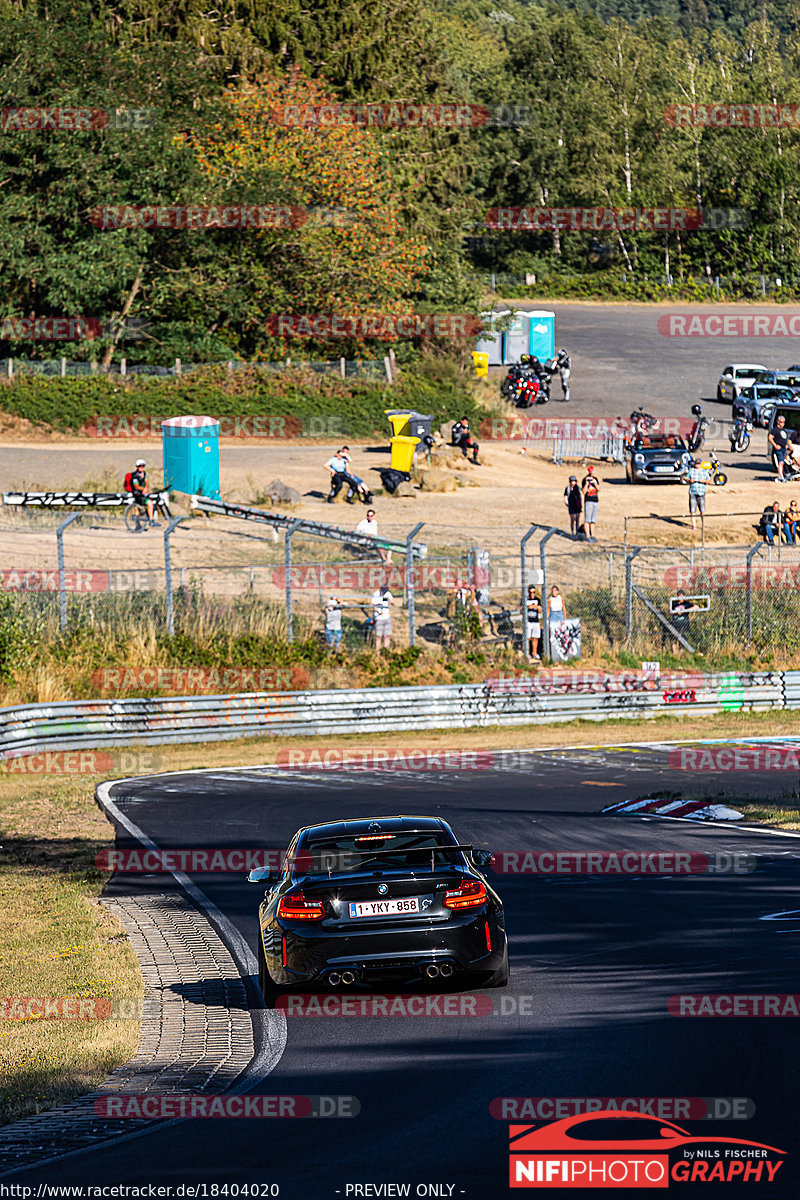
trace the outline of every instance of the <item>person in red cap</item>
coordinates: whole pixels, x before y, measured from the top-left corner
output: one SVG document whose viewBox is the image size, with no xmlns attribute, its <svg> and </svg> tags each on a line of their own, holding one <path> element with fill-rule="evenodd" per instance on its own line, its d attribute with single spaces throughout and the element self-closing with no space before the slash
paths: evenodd
<svg viewBox="0 0 800 1200">
<path fill-rule="evenodd" d="M 593 543 L 597 541 L 594 535 L 595 525 L 598 516 L 599 500 L 599 481 L 596 477 L 593 464 L 588 464 L 587 473 L 582 481 L 581 486 L 584 502 L 584 528 L 587 541 Z"/>
</svg>

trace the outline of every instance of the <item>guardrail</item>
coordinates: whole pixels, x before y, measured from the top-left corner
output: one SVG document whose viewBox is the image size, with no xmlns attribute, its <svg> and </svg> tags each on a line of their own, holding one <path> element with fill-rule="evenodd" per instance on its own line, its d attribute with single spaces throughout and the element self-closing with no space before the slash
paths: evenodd
<svg viewBox="0 0 800 1200">
<path fill-rule="evenodd" d="M 543 682 L 534 675 L 512 680 L 448 686 L 262 693 L 215 696 L 165 697 L 56 702 L 0 709 L 0 759 L 51 750 L 69 750 L 100 746 L 197 742 L 262 735 L 325 735 L 543 724 L 577 719 L 602 720 L 633 716 L 647 718 L 673 713 L 709 714 L 727 711 L 759 711 L 800 707 L 800 672 L 776 673 L 769 672 L 669 675 L 661 680 L 571 672 L 561 677 L 548 674 Z"/>
<path fill-rule="evenodd" d="M 624 435 L 617 435 L 609 433 L 598 437 L 582 437 L 553 434 L 552 462 L 563 466 L 566 459 L 581 459 L 585 458 L 608 459 L 618 463 L 624 463 Z"/>
</svg>

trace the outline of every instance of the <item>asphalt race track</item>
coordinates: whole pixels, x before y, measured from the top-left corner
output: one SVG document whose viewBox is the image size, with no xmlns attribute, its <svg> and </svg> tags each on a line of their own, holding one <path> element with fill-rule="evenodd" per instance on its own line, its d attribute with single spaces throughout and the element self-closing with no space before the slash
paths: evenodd
<svg viewBox="0 0 800 1200">
<path fill-rule="evenodd" d="M 276 1183 L 287 1200 L 336 1200 L 350 1185 L 387 1183 L 444 1186 L 432 1195 L 481 1198 L 508 1195 L 508 1124 L 490 1115 L 490 1103 L 497 1097 L 747 1097 L 755 1103 L 755 1115 L 743 1121 L 681 1121 L 693 1133 L 748 1138 L 789 1152 L 774 1184 L 726 1185 L 721 1194 L 800 1195 L 800 1134 L 797 1123 L 797 1021 L 790 1018 L 680 1017 L 669 1015 L 668 999 L 677 993 L 800 993 L 800 919 L 760 920 L 767 915 L 800 908 L 796 863 L 800 839 L 727 826 L 601 814 L 604 806 L 676 783 L 666 768 L 668 746 L 632 750 L 624 748 L 532 752 L 513 769 L 454 774 L 322 773 L 301 776 L 268 768 L 153 777 L 115 785 L 111 792 L 122 812 L 161 847 L 283 847 L 299 825 L 341 817 L 402 813 L 442 815 L 462 840 L 502 851 L 542 850 L 744 852 L 759 856 L 754 872 L 678 876 L 490 875 L 506 906 L 512 981 L 505 991 L 491 991 L 495 1013 L 480 1017 L 288 1018 L 288 1044 L 274 1071 L 255 1090 L 270 1094 L 353 1095 L 360 1101 L 360 1115 L 349 1120 L 184 1120 L 3 1178 L 5 1183 L 111 1184 Z M 255 948 L 259 889 L 238 876 L 205 874 L 192 879 Z M 165 877 L 115 876 L 113 889 L 165 887 Z M 672 1188 L 692 1192 L 701 1185 L 671 1183 Z M 711 777 L 701 782 L 712 793 L 718 781 Z"/>
</svg>

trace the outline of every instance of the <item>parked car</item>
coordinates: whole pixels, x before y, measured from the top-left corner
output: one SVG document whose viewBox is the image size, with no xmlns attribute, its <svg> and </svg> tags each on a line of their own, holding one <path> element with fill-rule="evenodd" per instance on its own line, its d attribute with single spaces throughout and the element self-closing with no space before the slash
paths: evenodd
<svg viewBox="0 0 800 1200">
<path fill-rule="evenodd" d="M 768 370 L 761 372 L 756 376 L 755 383 L 772 384 L 784 387 L 788 387 L 794 391 L 800 391 L 800 367 L 794 368 L 791 367 L 784 371 L 780 371 Z"/>
<path fill-rule="evenodd" d="M 800 391 L 794 391 L 790 388 L 768 383 L 756 383 L 750 387 L 742 388 L 733 406 L 733 415 L 745 417 L 755 425 L 768 428 L 771 414 L 777 404 L 785 405 L 795 403 L 800 404 Z"/>
<path fill-rule="evenodd" d="M 691 457 L 684 441 L 680 436 L 660 433 L 651 433 L 645 436 L 636 436 L 626 445 L 625 452 L 626 475 L 628 482 L 680 482 L 690 462 Z"/>
<path fill-rule="evenodd" d="M 724 368 L 717 387 L 717 400 L 721 402 L 727 401 L 734 402 L 741 388 L 752 386 L 758 374 L 768 370 L 764 365 L 756 364 L 731 364 Z"/>
</svg>

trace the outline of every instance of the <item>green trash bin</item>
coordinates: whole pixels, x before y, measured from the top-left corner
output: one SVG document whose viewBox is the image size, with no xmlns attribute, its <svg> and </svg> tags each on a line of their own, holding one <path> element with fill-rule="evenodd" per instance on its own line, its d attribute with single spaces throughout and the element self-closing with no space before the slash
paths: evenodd
<svg viewBox="0 0 800 1200">
<path fill-rule="evenodd" d="M 420 438 L 400 435 L 390 438 L 391 453 L 390 464 L 391 468 L 408 473 L 410 472 L 415 451 L 421 440 Z"/>
</svg>

